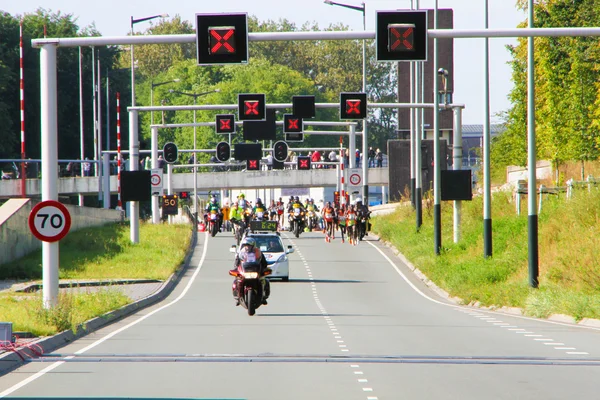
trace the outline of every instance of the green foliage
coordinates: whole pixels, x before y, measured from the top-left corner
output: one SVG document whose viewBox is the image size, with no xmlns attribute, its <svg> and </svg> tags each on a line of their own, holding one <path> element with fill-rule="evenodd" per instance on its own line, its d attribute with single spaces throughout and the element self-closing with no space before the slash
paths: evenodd
<svg viewBox="0 0 600 400">
<path fill-rule="evenodd" d="M 551 160 L 556 168 L 571 160 L 582 161 L 596 160 L 600 154 L 600 129 L 597 110 L 600 103 L 600 93 L 597 81 L 597 61 L 600 56 L 597 40 L 591 37 L 548 37 L 534 39 L 535 56 L 535 93 L 537 158 Z M 512 62 L 514 87 L 509 96 L 513 105 L 506 115 L 507 131 L 493 143 L 492 160 L 499 165 L 526 165 L 527 131 L 527 39 L 521 38 L 517 46 L 509 48 L 513 57 Z M 534 8 L 535 27 L 574 27 L 597 26 L 600 21 L 599 6 L 592 0 L 573 1 L 567 0 L 554 0 L 535 3 Z M 517 2 L 519 8 L 526 9 L 528 2 L 521 0 Z"/>
<path fill-rule="evenodd" d="M 132 244 L 129 237 L 129 226 L 124 224 L 109 224 L 98 228 L 87 228 L 70 233 L 61 242 L 59 278 L 64 279 L 89 279 L 134 278 L 166 279 L 182 263 L 190 240 L 189 227 L 185 225 L 168 225 L 140 224 L 140 244 Z M 22 258 L 0 266 L 0 279 L 42 279 L 41 249 Z"/>
<path fill-rule="evenodd" d="M 373 223 L 374 229 L 381 237 L 390 242 L 430 279 L 452 295 L 461 298 L 465 303 L 478 302 L 486 306 L 522 307 L 528 315 L 543 317 L 556 313 L 568 314 L 578 318 L 600 318 L 600 291 L 600 260 L 593 250 L 600 246 L 600 190 L 577 190 L 572 200 L 566 200 L 564 196 L 545 196 L 543 210 L 539 217 L 539 244 L 540 288 L 534 291 L 528 287 L 528 247 L 522 244 L 528 241 L 526 215 L 517 216 L 511 194 L 503 192 L 494 193 L 492 200 L 493 222 L 493 258 L 483 258 L 482 198 L 477 197 L 471 202 L 463 202 L 461 240 L 459 244 L 452 243 L 452 208 L 450 202 L 442 204 L 442 224 L 443 250 L 441 256 L 435 256 L 433 250 L 433 228 L 431 215 L 424 210 L 423 216 L 424 224 L 418 233 L 415 229 L 415 214 L 411 207 L 399 207 L 394 214 L 375 218 Z"/>
</svg>

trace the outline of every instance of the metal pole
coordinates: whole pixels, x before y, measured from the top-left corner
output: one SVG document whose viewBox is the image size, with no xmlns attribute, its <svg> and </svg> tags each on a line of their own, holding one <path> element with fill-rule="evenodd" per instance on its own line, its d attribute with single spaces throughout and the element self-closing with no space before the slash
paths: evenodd
<svg viewBox="0 0 600 400">
<path fill-rule="evenodd" d="M 152 81 L 151 83 L 151 89 L 150 96 L 151 106 L 153 106 L 153 91 L 154 85 Z M 153 115 L 154 111 L 151 111 L 151 125 L 154 125 L 154 120 Z"/>
<path fill-rule="evenodd" d="M 117 136 L 117 184 L 118 188 L 117 189 L 118 195 L 117 206 L 119 210 L 123 210 L 121 198 L 121 168 L 122 164 L 121 151 L 121 142 L 120 119 L 120 94 L 118 91 L 116 94 L 116 110 L 117 132 L 116 130 Z"/>
<path fill-rule="evenodd" d="M 362 150 L 363 194 L 363 204 L 368 206 L 369 204 L 368 168 L 368 128 L 367 129 L 368 121 L 368 114 L 363 123 Z M 363 93 L 367 93 L 366 76 L 366 39 L 363 39 L 362 44 L 362 60 L 363 64 L 362 79 L 362 89 Z M 363 19 L 363 30 L 366 31 L 366 5 L 363 1 L 362 5 Z"/>
<path fill-rule="evenodd" d="M 158 168 L 158 127 L 152 125 L 151 130 L 151 168 L 154 169 Z M 159 202 L 160 195 L 156 196 L 152 195 L 151 201 L 152 213 L 152 222 L 157 225 L 160 221 Z"/>
<path fill-rule="evenodd" d="M 80 159 L 83 161 L 85 158 L 85 153 L 84 130 L 84 120 L 83 97 L 83 85 L 82 62 L 82 54 L 81 47 L 79 47 L 79 98 L 80 102 L 79 106 L 80 120 Z M 79 206 L 84 206 L 84 197 L 81 193 L 78 196 Z M 84 176 L 83 165 L 84 164 L 80 164 L 80 169 L 82 178 Z"/>
<path fill-rule="evenodd" d="M 411 107 L 409 116 L 410 126 L 410 193 L 412 206 L 415 207 L 415 173 L 416 169 L 415 162 L 415 115 L 417 110 Z M 415 79 L 415 72 L 416 62 L 409 62 L 410 69 L 409 76 L 409 101 L 411 104 L 416 102 L 415 99 L 416 92 Z M 414 9 L 414 0 L 411 0 L 411 10 Z"/>
<path fill-rule="evenodd" d="M 26 156 L 25 151 L 25 124 L 24 91 L 24 68 L 23 45 L 23 19 L 20 22 L 19 48 L 20 58 L 20 66 L 19 70 L 20 76 L 20 117 L 21 155 L 21 159 L 25 160 Z M 21 195 L 24 199 L 26 196 L 26 180 L 25 161 L 23 161 L 20 166 L 21 182 Z M 33 168 L 33 164 L 28 167 Z"/>
<path fill-rule="evenodd" d="M 98 102 L 97 100 L 98 112 L 97 118 L 98 124 L 97 132 L 98 144 L 98 160 L 102 162 L 102 106 L 101 93 L 102 95 L 101 86 L 101 76 L 100 59 L 100 55 L 98 51 L 97 70 L 98 70 L 97 85 L 97 90 Z M 99 182 L 99 188 L 98 199 L 104 202 L 103 195 L 102 185 L 103 183 L 102 174 L 107 172 L 106 170 L 100 169 L 99 174 L 100 177 Z"/>
<path fill-rule="evenodd" d="M 57 91 L 56 44 L 46 44 L 41 47 L 40 56 L 41 122 L 42 166 L 41 182 L 42 188 L 42 201 L 51 200 L 58 200 L 58 192 L 57 188 L 58 178 L 57 109 Z M 58 284 L 59 246 L 58 242 L 44 242 L 42 244 L 43 280 L 43 304 L 46 309 L 54 307 L 58 304 Z"/>
<path fill-rule="evenodd" d="M 535 111 L 534 50 L 534 37 L 528 37 L 528 65 L 527 69 L 528 81 L 527 107 L 528 111 L 527 127 L 528 131 L 528 166 L 529 170 L 528 195 L 528 243 L 529 285 L 534 288 L 538 288 L 539 266 L 538 233 L 538 217 L 536 207 L 536 149 L 535 126 Z M 533 0 L 528 0 L 528 27 L 533 28 L 534 9 L 533 8 Z"/>
<path fill-rule="evenodd" d="M 194 197 L 193 202 L 195 223 L 197 227 L 198 219 L 198 211 L 197 206 L 198 208 L 197 195 L 197 166 L 196 168 L 197 162 L 197 156 L 196 152 L 197 144 L 197 129 L 195 125 L 194 126 L 194 132 L 193 136 L 194 142 L 194 164 L 193 168 L 194 182 Z M 196 125 L 196 110 L 194 109 L 193 113 L 193 117 L 194 123 Z M 194 100 L 194 105 L 196 105 L 197 96 L 193 96 Z"/>
<path fill-rule="evenodd" d="M 108 72 L 109 74 L 108 67 L 106 70 L 106 149 L 110 151 L 110 88 L 109 77 Z"/>
<path fill-rule="evenodd" d="M 437 53 L 438 47 L 438 39 L 434 37 L 433 62 L 433 86 L 434 108 L 433 112 L 434 132 L 434 250 L 436 255 L 440 255 L 442 243 L 441 222 L 441 171 L 440 150 L 439 127 L 439 109 L 438 86 L 438 75 L 437 77 L 438 65 Z M 435 1 L 434 22 L 434 29 L 437 29 L 438 13 L 438 0 Z"/>
<path fill-rule="evenodd" d="M 103 200 L 104 198 L 103 207 L 105 209 L 110 209 L 110 153 L 106 152 L 102 154 L 102 179 L 103 183 L 102 187 L 103 193 Z"/>
<path fill-rule="evenodd" d="M 129 136 L 129 171 L 137 171 L 139 167 L 139 150 L 138 127 L 138 110 L 131 110 L 129 113 L 129 125 L 130 129 Z M 132 243 L 139 243 L 139 202 L 135 201 L 130 201 L 130 239 Z"/>
<path fill-rule="evenodd" d="M 490 128 L 490 106 L 489 83 L 489 39 L 485 37 L 484 42 L 484 111 L 483 128 L 483 214 L 484 252 L 484 258 L 491 257 L 493 253 L 492 246 L 492 229 L 491 206 L 491 189 L 490 166 L 490 143 L 491 139 Z M 484 5 L 485 16 L 484 21 L 484 28 L 489 29 L 488 6 L 488 0 L 485 0 Z"/>
<path fill-rule="evenodd" d="M 409 110 L 410 114 L 409 116 L 410 126 L 410 188 L 411 204 L 415 207 L 415 162 L 415 142 L 414 138 L 415 134 L 415 123 L 414 116 L 417 110 L 413 108 Z M 409 84 L 410 88 L 410 103 L 415 103 L 414 77 L 414 72 L 415 62 L 410 62 Z"/>
<path fill-rule="evenodd" d="M 454 119 L 454 125 L 453 129 L 454 133 L 453 144 L 453 169 L 458 170 L 462 169 L 462 108 L 458 107 L 453 107 Z M 460 226 L 461 228 L 461 216 L 462 202 L 460 201 L 454 201 L 453 213 L 454 229 L 454 243 L 458 243 L 460 241 L 461 233 Z"/>
<path fill-rule="evenodd" d="M 98 146 L 97 133 L 97 116 L 96 93 L 97 88 L 96 83 L 96 74 L 95 69 L 96 71 L 95 54 L 95 47 L 92 46 L 91 51 L 92 49 L 92 70 L 93 92 L 93 137 L 94 147 L 93 160 L 97 161 L 98 149 L 97 144 Z M 94 176 L 98 176 L 98 164 L 94 162 Z"/>
<path fill-rule="evenodd" d="M 416 224 L 416 230 L 419 231 L 422 224 L 422 174 L 421 165 L 422 161 L 421 142 L 423 131 L 423 109 L 415 111 L 416 119 L 415 146 L 415 161 L 414 165 L 415 171 L 415 202 Z M 421 83 L 423 64 L 419 62 L 420 63 L 416 63 L 417 71 L 416 84 L 417 90 L 416 92 L 417 102 L 423 101 L 423 93 L 418 90 Z"/>
<path fill-rule="evenodd" d="M 135 97 L 135 74 L 134 53 L 134 45 L 132 44 L 130 45 L 131 63 L 131 102 L 132 106 L 136 106 Z M 133 26 L 134 26 L 133 20 L 133 16 L 131 16 L 131 36 L 135 35 L 134 34 Z"/>
</svg>

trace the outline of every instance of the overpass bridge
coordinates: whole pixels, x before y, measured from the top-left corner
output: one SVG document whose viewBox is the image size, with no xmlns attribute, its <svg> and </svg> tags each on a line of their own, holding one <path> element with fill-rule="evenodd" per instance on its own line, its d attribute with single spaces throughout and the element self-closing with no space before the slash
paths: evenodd
<svg viewBox="0 0 600 400">
<path fill-rule="evenodd" d="M 279 170 L 209 172 L 197 173 L 197 188 L 201 190 L 244 189 L 297 188 L 338 186 L 339 178 L 336 169 L 320 169 L 302 170 L 287 169 Z M 58 191 L 59 195 L 90 195 L 99 194 L 101 177 L 66 177 L 57 179 Z M 194 191 L 194 177 L 192 172 L 171 174 L 172 180 L 171 185 L 173 192 L 186 191 Z M 8 198 L 21 197 L 21 180 L 0 180 L 0 198 Z M 368 168 L 368 181 L 370 186 L 388 186 L 389 180 L 389 169 L 385 168 Z M 27 196 L 41 196 L 41 179 L 25 179 Z M 109 180 L 111 193 L 117 193 L 117 175 L 110 175 Z M 168 176 L 165 172 L 163 186 L 166 192 Z M 347 184 L 345 190 L 350 190 Z"/>
</svg>

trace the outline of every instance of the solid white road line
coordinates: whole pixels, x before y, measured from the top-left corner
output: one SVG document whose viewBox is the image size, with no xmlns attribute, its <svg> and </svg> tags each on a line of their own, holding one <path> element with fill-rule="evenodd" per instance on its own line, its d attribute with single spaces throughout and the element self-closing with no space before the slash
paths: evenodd
<svg viewBox="0 0 600 400">
<path fill-rule="evenodd" d="M 164 305 L 132 322 L 110 333 L 86 347 L 73 353 L 79 355 L 87 351 L 131 327 L 136 325 L 153 315 L 165 309 L 178 302 L 186 295 L 201 269 L 206 256 L 207 248 L 208 232 L 205 232 L 205 243 L 204 243 L 202 256 L 196 270 L 187 285 L 179 296 L 168 304 Z M 64 361 L 57 361 L 21 382 L 0 393 L 0 398 L 5 397 L 28 384 L 32 382 L 66 362 Z M 65 358 L 67 360 L 73 358 L 73 355 Z"/>
</svg>

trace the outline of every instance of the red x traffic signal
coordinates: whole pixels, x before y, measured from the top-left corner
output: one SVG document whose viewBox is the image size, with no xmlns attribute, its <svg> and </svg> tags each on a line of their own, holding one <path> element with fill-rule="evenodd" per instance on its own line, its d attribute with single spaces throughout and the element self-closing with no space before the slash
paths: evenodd
<svg viewBox="0 0 600 400">
<path fill-rule="evenodd" d="M 340 98 L 340 119 L 365 119 L 367 116 L 367 104 L 366 93 L 341 93 Z"/>
<path fill-rule="evenodd" d="M 405 11 L 378 11 L 376 17 L 376 55 L 377 61 L 427 61 L 427 43 L 428 39 L 427 30 L 427 10 L 407 10 Z"/>
<path fill-rule="evenodd" d="M 393 52 L 414 51 L 414 32 L 415 28 L 414 24 L 389 24 L 388 27 L 388 51 Z"/>
<path fill-rule="evenodd" d="M 248 63 L 248 44 L 247 13 L 239 13 L 237 14 L 196 14 L 196 31 L 197 59 L 199 65 L 213 65 L 217 64 Z"/>
<path fill-rule="evenodd" d="M 266 102 L 264 94 L 238 94 L 238 120 L 265 120 L 266 110 Z"/>
<path fill-rule="evenodd" d="M 283 133 L 301 133 L 303 130 L 303 119 L 295 116 L 291 114 L 284 114 L 284 126 Z"/>
<path fill-rule="evenodd" d="M 226 114 L 228 115 L 222 114 L 216 116 L 216 133 L 235 133 L 235 119 L 234 115 Z"/>
<path fill-rule="evenodd" d="M 310 170 L 311 168 L 311 161 L 310 157 L 305 156 L 301 156 L 297 158 L 297 169 L 300 170 Z"/>
<path fill-rule="evenodd" d="M 259 170 L 259 160 L 247 160 L 247 164 L 246 169 L 250 171 L 251 170 Z"/>
<path fill-rule="evenodd" d="M 236 30 L 234 26 L 228 26 L 226 27 L 209 27 L 208 31 L 209 37 L 209 54 L 235 54 L 236 52 L 235 34 Z"/>
</svg>

